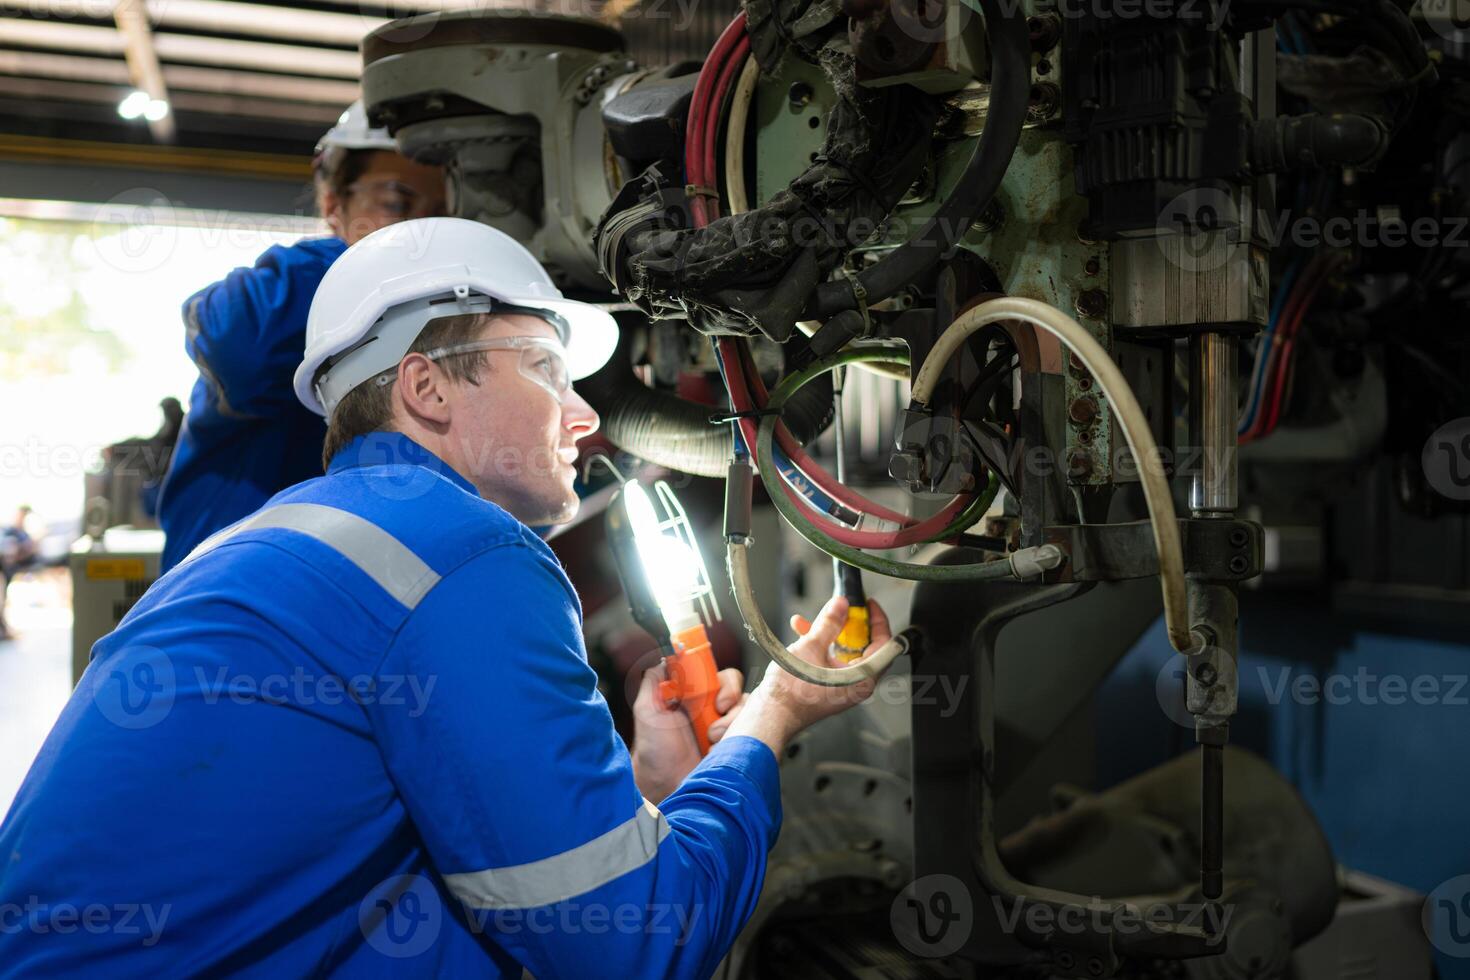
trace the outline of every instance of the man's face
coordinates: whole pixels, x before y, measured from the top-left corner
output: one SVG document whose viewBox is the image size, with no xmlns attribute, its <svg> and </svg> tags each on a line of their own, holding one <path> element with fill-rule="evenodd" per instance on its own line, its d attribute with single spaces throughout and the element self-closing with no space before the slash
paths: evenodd
<svg viewBox="0 0 1470 980">
<path fill-rule="evenodd" d="M 443 168 L 417 163 L 393 151 L 381 150 L 372 153 L 362 174 L 340 195 L 331 195 L 324 204 L 325 217 L 332 230 L 350 246 L 377 229 L 408 219 L 444 215 L 446 206 Z"/>
<path fill-rule="evenodd" d="M 488 370 L 481 373 L 479 385 L 453 384 L 454 407 L 449 435 L 451 447 L 461 456 L 462 470 L 483 497 L 498 504 L 522 522 L 532 526 L 564 523 L 576 515 L 580 502 L 573 488 L 578 440 L 595 432 L 600 421 L 595 410 L 570 388 L 560 399 L 518 370 L 522 357 L 549 356 L 535 347 L 529 351 L 493 350 L 485 353 Z M 526 314 L 495 315 L 481 336 L 485 338 L 532 336 L 558 340 L 557 331 L 542 318 Z"/>
</svg>

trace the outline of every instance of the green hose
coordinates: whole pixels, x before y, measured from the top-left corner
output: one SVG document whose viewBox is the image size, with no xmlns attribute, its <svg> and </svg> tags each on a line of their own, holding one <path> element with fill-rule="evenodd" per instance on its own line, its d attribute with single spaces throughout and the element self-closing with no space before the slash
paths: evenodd
<svg viewBox="0 0 1470 980">
<path fill-rule="evenodd" d="M 988 477 L 988 484 L 956 518 L 953 522 L 931 540 L 941 541 L 966 531 L 981 519 L 989 509 L 999 491 L 999 480 L 993 472 Z"/>
<path fill-rule="evenodd" d="M 1015 577 L 1010 560 L 1001 559 L 967 565 L 923 565 L 891 560 L 842 544 L 824 533 L 809 520 L 784 493 L 773 460 L 773 444 L 778 414 L 769 414 L 761 419 L 755 448 L 760 476 L 774 505 L 791 526 L 817 548 L 851 565 L 886 576 L 911 580 L 947 582 L 985 580 Z M 844 364 L 867 361 L 908 362 L 908 351 L 905 347 L 875 346 L 845 349 L 813 363 L 783 379 L 770 395 L 766 408 L 778 410 L 795 392 L 820 375 Z M 935 537 L 943 538 L 971 525 L 989 505 L 998 489 L 998 482 L 992 473 L 989 484 L 953 523 Z"/>
</svg>

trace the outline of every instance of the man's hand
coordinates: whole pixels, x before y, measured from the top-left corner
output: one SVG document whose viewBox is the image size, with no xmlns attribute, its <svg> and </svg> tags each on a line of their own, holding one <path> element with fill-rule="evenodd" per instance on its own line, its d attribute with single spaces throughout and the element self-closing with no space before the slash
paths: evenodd
<svg viewBox="0 0 1470 980">
<path fill-rule="evenodd" d="M 660 802 L 679 785 L 701 759 L 689 717 L 679 706 L 668 706 L 659 693 L 658 684 L 667 676 L 662 658 L 657 665 L 645 671 L 633 706 L 634 734 L 632 753 L 635 781 L 644 797 L 655 804 Z M 728 668 L 718 672 L 719 686 L 715 706 L 722 716 L 708 729 L 711 744 L 717 743 L 726 733 L 745 703 L 742 674 L 738 669 Z"/>
<path fill-rule="evenodd" d="M 750 735 L 766 743 L 779 757 L 790 739 L 813 723 L 841 712 L 869 698 L 877 685 L 875 677 L 847 687 L 826 687 L 803 681 L 772 662 L 768 667 L 761 682 L 748 698 L 748 702 L 740 717 L 729 729 L 730 735 Z M 830 655 L 830 646 L 840 633 L 846 621 L 848 606 L 846 598 L 836 597 L 827 602 L 813 623 L 794 615 L 790 623 L 800 638 L 788 647 L 792 653 L 812 664 L 831 667 L 842 666 Z M 875 600 L 868 600 L 871 640 L 862 657 L 868 657 L 891 638 L 891 629 L 885 612 Z"/>
</svg>

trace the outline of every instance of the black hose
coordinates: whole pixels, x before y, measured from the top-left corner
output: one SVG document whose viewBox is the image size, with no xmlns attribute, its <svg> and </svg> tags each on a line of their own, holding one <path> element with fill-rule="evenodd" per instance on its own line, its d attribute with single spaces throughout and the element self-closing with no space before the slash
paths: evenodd
<svg viewBox="0 0 1470 980">
<path fill-rule="evenodd" d="M 601 431 L 621 449 L 658 465 L 699 476 L 724 477 L 732 451 L 730 425 L 712 424 L 709 419 L 721 409 L 687 400 L 644 384 L 632 371 L 631 330 L 624 329 L 612 358 L 600 371 L 576 383 L 576 389 L 601 416 Z M 781 413 L 794 437 L 803 444 L 814 438 L 832 421 L 832 385 L 829 379 L 806 386 L 812 395 L 790 400 Z"/>
<path fill-rule="evenodd" d="M 1355 114 L 1310 114 L 1272 118 L 1257 122 L 1252 133 L 1251 152 L 1251 169 L 1258 174 L 1322 168 L 1329 166 L 1361 166 L 1374 164 L 1388 148 L 1389 127 L 1373 117 Z"/>
<path fill-rule="evenodd" d="M 1367 11 L 1372 19 L 1376 20 L 1384 27 L 1403 58 L 1410 80 L 1420 84 L 1430 83 L 1438 76 L 1413 21 L 1406 12 L 1390 0 L 1369 0 Z"/>
<path fill-rule="evenodd" d="M 1020 4 L 981 0 L 992 53 L 992 79 L 988 115 L 978 144 L 952 192 L 918 235 L 857 276 L 867 303 L 876 302 L 911 284 L 951 250 L 993 199 L 1017 147 L 1029 102 L 1030 82 L 1030 43 L 1025 11 Z M 838 312 L 859 306 L 850 281 L 836 280 L 820 285 L 807 319 L 824 320 Z"/>
</svg>

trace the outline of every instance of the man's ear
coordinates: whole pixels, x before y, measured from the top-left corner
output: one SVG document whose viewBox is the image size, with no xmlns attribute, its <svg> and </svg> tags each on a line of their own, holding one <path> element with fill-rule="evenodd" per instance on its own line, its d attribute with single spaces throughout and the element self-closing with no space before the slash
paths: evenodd
<svg viewBox="0 0 1470 980">
<path fill-rule="evenodd" d="M 343 213 L 345 202 L 337 193 L 324 187 L 319 187 L 317 195 L 318 210 L 325 222 L 336 237 L 345 239 L 345 226 Z"/>
<path fill-rule="evenodd" d="M 409 353 L 398 364 L 396 385 L 399 398 L 408 414 L 426 424 L 447 425 L 450 419 L 449 377 L 436 363 L 419 353 Z"/>
</svg>

